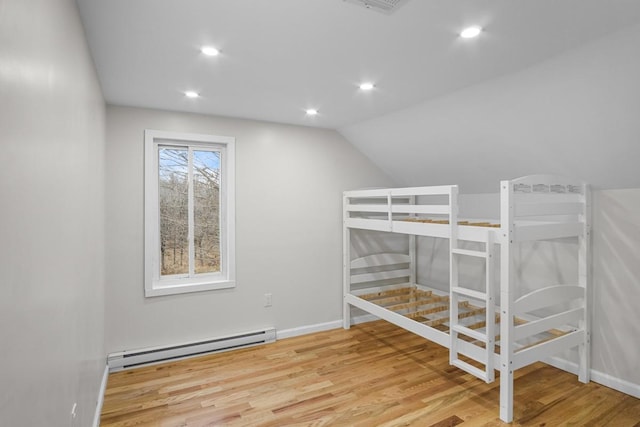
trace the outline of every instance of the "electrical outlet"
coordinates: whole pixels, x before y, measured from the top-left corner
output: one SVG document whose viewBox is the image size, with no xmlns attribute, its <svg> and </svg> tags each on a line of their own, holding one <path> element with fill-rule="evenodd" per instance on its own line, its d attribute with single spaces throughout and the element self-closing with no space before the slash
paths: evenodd
<svg viewBox="0 0 640 427">
<path fill-rule="evenodd" d="M 271 293 L 268 293 L 264 294 L 264 306 L 267 307 L 271 307 L 272 305 L 272 295 Z"/>
</svg>

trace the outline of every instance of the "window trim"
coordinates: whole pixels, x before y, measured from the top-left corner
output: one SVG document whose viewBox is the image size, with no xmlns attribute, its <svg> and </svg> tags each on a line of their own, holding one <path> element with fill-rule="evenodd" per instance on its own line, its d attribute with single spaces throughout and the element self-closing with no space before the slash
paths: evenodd
<svg viewBox="0 0 640 427">
<path fill-rule="evenodd" d="M 151 297 L 231 288 L 235 286 L 235 138 L 231 137 L 200 134 L 183 133 L 146 129 L 144 136 L 144 237 L 145 244 L 144 257 L 144 285 L 145 297 Z M 222 263 L 220 272 L 188 278 L 160 278 L 160 223 L 158 169 L 158 149 L 160 145 L 220 148 L 221 154 L 220 222 L 221 246 Z"/>
</svg>

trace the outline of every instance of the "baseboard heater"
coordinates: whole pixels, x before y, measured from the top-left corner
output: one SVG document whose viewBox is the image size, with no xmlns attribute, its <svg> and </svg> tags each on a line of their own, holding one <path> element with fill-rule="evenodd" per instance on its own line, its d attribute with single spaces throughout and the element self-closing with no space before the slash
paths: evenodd
<svg viewBox="0 0 640 427">
<path fill-rule="evenodd" d="M 258 331 L 250 332 L 229 336 L 208 339 L 200 341 L 185 343 L 177 345 L 125 351 L 111 354 L 108 355 L 108 364 L 110 372 L 167 361 L 194 356 L 243 348 L 263 344 L 274 342 L 276 341 L 276 331 L 273 327 Z"/>
</svg>

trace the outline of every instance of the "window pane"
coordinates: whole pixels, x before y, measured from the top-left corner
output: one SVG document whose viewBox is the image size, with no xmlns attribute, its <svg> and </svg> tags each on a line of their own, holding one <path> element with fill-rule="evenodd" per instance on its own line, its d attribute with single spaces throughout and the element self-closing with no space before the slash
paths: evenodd
<svg viewBox="0 0 640 427">
<path fill-rule="evenodd" d="M 189 268 L 188 221 L 188 150 L 179 148 L 161 148 L 159 150 L 159 199 L 160 219 L 161 275 L 188 274 Z"/>
<path fill-rule="evenodd" d="M 194 267 L 195 273 L 211 273 L 220 271 L 220 152 L 214 151 L 199 151 L 193 150 L 193 179 L 194 215 Z"/>
</svg>

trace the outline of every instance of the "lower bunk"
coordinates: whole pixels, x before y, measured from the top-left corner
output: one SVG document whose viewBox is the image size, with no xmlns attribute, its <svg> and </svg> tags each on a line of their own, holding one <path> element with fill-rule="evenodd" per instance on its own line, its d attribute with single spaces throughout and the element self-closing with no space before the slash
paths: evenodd
<svg viewBox="0 0 640 427">
<path fill-rule="evenodd" d="M 502 421 L 512 422 L 513 392 L 513 371 L 549 357 L 568 349 L 577 347 L 584 353 L 587 337 L 582 322 L 585 311 L 585 291 L 582 287 L 571 285 L 554 285 L 535 290 L 511 302 L 514 314 L 510 320 L 502 318 L 498 304 L 488 314 L 486 304 L 472 297 L 464 299 L 459 297 L 452 299 L 449 293 L 410 282 L 397 283 L 397 279 L 411 279 L 409 266 L 410 256 L 403 254 L 377 254 L 352 260 L 344 300 L 344 328 L 350 327 L 350 306 L 355 307 L 450 349 L 450 363 L 488 382 L 494 381 L 494 370 L 501 373 L 500 413 Z M 500 334 L 500 322 L 511 322 L 510 338 L 506 341 Z M 585 369 L 580 371 L 580 381 L 588 382 L 588 374 Z M 452 334 L 451 325 L 455 328 Z"/>
</svg>

